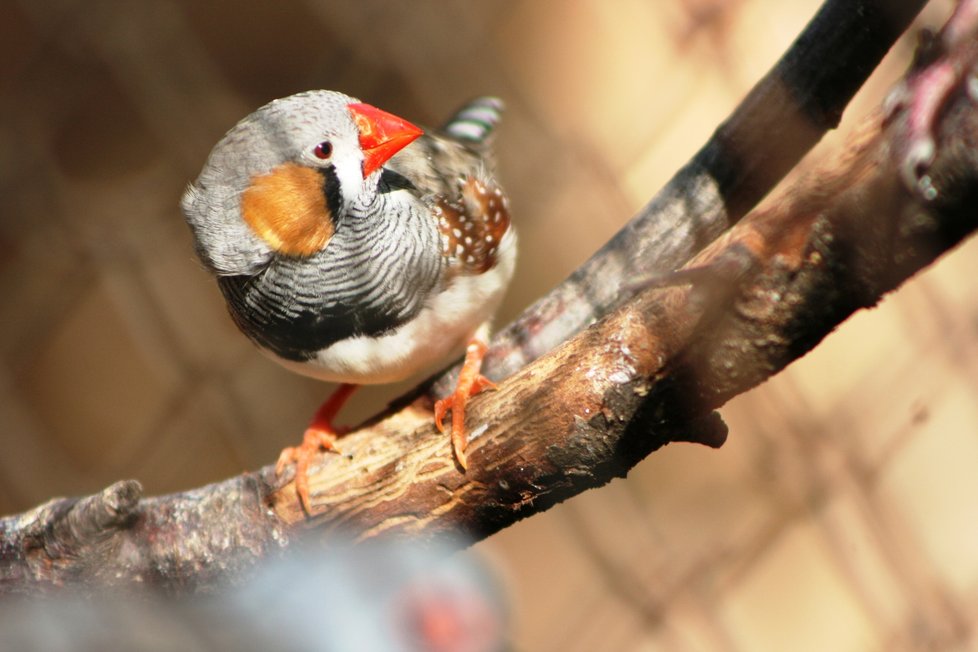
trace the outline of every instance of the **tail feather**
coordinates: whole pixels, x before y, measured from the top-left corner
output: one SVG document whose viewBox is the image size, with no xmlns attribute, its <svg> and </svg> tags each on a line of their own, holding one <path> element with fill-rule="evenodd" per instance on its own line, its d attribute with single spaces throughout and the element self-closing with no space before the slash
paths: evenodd
<svg viewBox="0 0 978 652">
<path fill-rule="evenodd" d="M 451 117 L 442 129 L 446 134 L 459 140 L 475 144 L 481 144 L 488 141 L 501 118 L 504 107 L 504 103 L 498 98 L 490 96 L 483 96 L 475 99 L 465 105 Z"/>
</svg>

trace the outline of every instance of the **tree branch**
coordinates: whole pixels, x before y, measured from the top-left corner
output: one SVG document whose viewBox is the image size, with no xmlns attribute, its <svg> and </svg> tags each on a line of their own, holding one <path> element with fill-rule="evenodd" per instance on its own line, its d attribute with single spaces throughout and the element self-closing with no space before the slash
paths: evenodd
<svg viewBox="0 0 978 652">
<path fill-rule="evenodd" d="M 0 520 L 0 592 L 37 592 L 68 584 L 147 584 L 173 592 L 203 591 L 240 578 L 258 561 L 284 549 L 300 531 L 349 535 L 361 540 L 384 536 L 432 540 L 462 532 L 479 539 L 581 491 L 620 476 L 649 453 L 672 440 L 721 445 L 726 428 L 712 410 L 804 354 L 854 310 L 872 303 L 978 226 L 973 206 L 978 196 L 978 116 L 959 76 L 936 125 L 936 156 L 925 172 L 927 185 L 906 184 L 907 141 L 919 140 L 916 98 L 933 91 L 916 69 L 902 85 L 902 99 L 884 120 L 877 116 L 851 151 L 828 170 L 817 171 L 724 234 L 664 284 L 688 283 L 665 288 L 656 271 L 680 264 L 784 174 L 802 152 L 773 154 L 782 143 L 735 138 L 732 133 L 760 134 L 742 107 L 680 174 L 627 228 L 563 285 L 503 334 L 496 372 L 519 359 L 539 358 L 470 404 L 469 471 L 456 468 L 447 438 L 433 428 L 430 393 L 422 393 L 342 439 L 343 456 L 328 454 L 310 476 L 314 518 L 303 517 L 291 483 L 283 485 L 270 467 L 190 492 L 140 500 L 137 482 L 121 482 L 88 499 L 58 499 L 24 514 Z M 782 79 L 795 79 L 790 70 L 823 70 L 802 55 L 830 56 L 835 72 L 859 67 L 836 60 L 840 50 L 802 47 L 803 35 L 782 62 Z M 832 123 L 859 82 L 836 82 L 816 102 L 777 104 L 785 107 L 822 107 L 820 125 Z M 857 50 L 865 77 L 899 31 L 867 23 L 855 31 L 876 36 Z M 970 71 L 978 57 L 968 39 L 960 39 L 952 52 L 939 52 L 927 65 Z M 545 355 L 536 355 L 555 333 L 571 334 L 602 315 L 601 320 Z M 792 151 L 814 142 L 824 126 L 787 140 Z M 754 93 L 748 100 L 763 124 L 772 114 Z M 818 20 L 840 20 L 834 12 L 845 3 L 827 2 Z M 613 312 L 618 294 L 638 290 L 644 277 L 647 287 Z M 659 268 L 645 263 L 660 246 L 669 261 Z M 657 221 L 667 221 L 682 232 L 679 238 L 666 237 Z M 592 298 L 587 311 L 572 309 L 581 293 Z M 908 21 L 916 10 L 904 9 L 900 20 Z"/>
<path fill-rule="evenodd" d="M 829 129 L 836 127 L 846 106 L 927 0 L 827 0 L 775 66 L 765 75 L 697 153 L 624 228 L 567 278 L 496 335 L 482 371 L 491 378 L 503 379 L 571 337 L 632 296 L 622 282 L 632 276 L 670 272 L 686 263 L 693 255 L 735 223 L 782 179 Z M 433 381 L 433 392 L 440 397 L 452 392 L 459 365 Z"/>
</svg>

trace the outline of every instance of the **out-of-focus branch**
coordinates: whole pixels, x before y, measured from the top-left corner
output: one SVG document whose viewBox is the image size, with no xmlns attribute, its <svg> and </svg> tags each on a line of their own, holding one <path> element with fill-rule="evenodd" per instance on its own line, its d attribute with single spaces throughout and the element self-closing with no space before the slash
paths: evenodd
<svg viewBox="0 0 978 652">
<path fill-rule="evenodd" d="M 343 438 L 343 456 L 327 455 L 310 476 L 314 517 L 308 520 L 298 506 L 292 484 L 282 485 L 269 468 L 190 492 L 140 500 L 136 483 L 119 483 L 92 498 L 56 500 L 24 514 L 0 520 L 0 592 L 35 592 L 67 584 L 146 584 L 177 592 L 206 590 L 238 578 L 258 560 L 275 554 L 302 530 L 326 535 L 338 531 L 360 539 L 406 536 L 423 541 L 461 532 L 480 538 L 570 496 L 621 475 L 650 452 L 671 441 L 694 441 L 719 446 L 727 433 L 713 409 L 772 374 L 809 349 L 854 310 L 869 304 L 952 246 L 976 226 L 978 118 L 960 75 L 939 93 L 934 160 L 922 168 L 928 184 L 906 184 L 907 143 L 920 141 L 920 97 L 936 94 L 916 70 L 885 121 L 877 118 L 849 154 L 740 223 L 696 257 L 676 280 L 695 281 L 690 285 L 646 289 L 613 312 L 599 301 L 577 311 L 560 290 L 550 307 L 522 321 L 519 340 L 532 346 L 541 330 L 572 332 L 594 318 L 594 305 L 601 320 L 519 371 L 470 405 L 469 470 L 464 473 L 455 466 L 447 438 L 433 428 L 430 396 L 426 393 Z M 744 202 L 765 174 L 747 172 L 743 181 L 727 184 L 739 166 L 728 161 L 727 177 L 684 172 L 689 188 L 680 196 L 677 181 L 638 218 L 640 224 L 660 209 L 680 224 L 706 214 L 695 206 L 739 205 L 724 189 L 739 188 Z M 595 272 L 615 293 L 641 279 L 654 286 L 656 268 L 628 258 L 658 250 L 646 226 L 628 227 L 618 242 L 636 238 L 644 243 L 620 249 L 608 245 Z M 966 39 L 931 59 L 928 65 L 970 71 L 978 57 Z M 681 227 L 685 260 L 711 231 Z M 752 152 L 744 150 L 733 161 L 751 160 Z M 768 169 L 761 161 L 744 169 Z M 772 184 L 784 171 L 766 175 Z"/>
</svg>

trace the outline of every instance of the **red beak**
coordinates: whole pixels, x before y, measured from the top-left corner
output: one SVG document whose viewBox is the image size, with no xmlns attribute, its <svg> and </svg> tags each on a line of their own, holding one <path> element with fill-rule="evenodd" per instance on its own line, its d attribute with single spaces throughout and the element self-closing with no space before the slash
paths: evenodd
<svg viewBox="0 0 978 652">
<path fill-rule="evenodd" d="M 364 103 L 352 103 L 347 106 L 359 131 L 359 142 L 364 154 L 362 173 L 365 178 L 378 169 L 396 153 L 423 134 L 420 128 L 396 116 Z"/>
</svg>

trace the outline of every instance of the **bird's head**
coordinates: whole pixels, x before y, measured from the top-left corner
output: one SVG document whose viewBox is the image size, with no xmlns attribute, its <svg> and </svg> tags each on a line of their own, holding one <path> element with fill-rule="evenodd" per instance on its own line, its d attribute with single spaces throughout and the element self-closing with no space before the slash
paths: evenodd
<svg viewBox="0 0 978 652">
<path fill-rule="evenodd" d="M 273 256 L 308 257 L 325 248 L 345 212 L 355 203 L 369 202 L 376 192 L 383 164 L 423 132 L 409 122 L 336 91 L 310 91 L 270 102 L 239 122 L 214 147 L 197 181 L 188 188 L 181 203 L 202 260 L 218 275 L 256 274 Z"/>
</svg>

